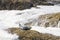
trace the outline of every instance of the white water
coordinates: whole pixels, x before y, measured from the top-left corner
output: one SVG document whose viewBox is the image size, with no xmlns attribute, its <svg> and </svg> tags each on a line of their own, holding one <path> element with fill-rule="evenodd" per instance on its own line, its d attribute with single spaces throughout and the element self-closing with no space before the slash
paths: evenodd
<svg viewBox="0 0 60 40">
<path fill-rule="evenodd" d="M 18 24 L 21 23 L 22 25 L 30 21 L 27 19 L 31 19 L 32 20 L 37 18 L 41 15 L 55 13 L 60 12 L 60 6 L 37 6 L 41 8 L 33 8 L 20 11 L 16 10 L 8 11 L 10 10 L 3 11 L 5 10 L 0 11 L 0 39 L 3 40 L 10 40 L 15 39 L 13 34 L 10 34 L 3 30 L 4 29 L 15 27 L 19 27 Z M 60 36 L 60 28 L 56 28 L 50 27 L 52 28 L 47 28 L 35 26 L 33 26 L 31 30 L 33 30 L 43 33 L 47 33 L 52 34 L 58 36 Z M 20 13 L 21 13 L 21 15 L 16 15 Z M 16 35 L 15 37 L 17 38 Z M 4 35 L 5 34 L 7 35 Z M 12 37 L 12 38 L 11 39 L 11 37 Z"/>
<path fill-rule="evenodd" d="M 11 34 L 5 31 L 0 29 L 0 40 L 18 40 L 18 35 L 14 34 Z"/>
<path fill-rule="evenodd" d="M 42 33 L 48 33 L 53 35 L 60 36 L 60 28 L 48 27 L 47 28 L 43 27 L 36 26 L 32 26 L 32 29 L 30 30 L 35 30 Z"/>
</svg>

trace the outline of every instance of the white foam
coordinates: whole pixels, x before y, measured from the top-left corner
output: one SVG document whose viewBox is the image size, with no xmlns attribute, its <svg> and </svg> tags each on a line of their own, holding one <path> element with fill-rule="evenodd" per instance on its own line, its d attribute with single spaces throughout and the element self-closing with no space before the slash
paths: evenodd
<svg viewBox="0 0 60 40">
<path fill-rule="evenodd" d="M 0 30 L 0 40 L 18 40 L 18 35 L 14 34 L 11 34 L 3 30 Z"/>
<path fill-rule="evenodd" d="M 44 28 L 46 27 L 44 27 L 32 26 L 32 29 L 30 30 L 34 30 L 37 31 L 41 33 L 46 33 L 58 36 L 60 36 L 60 28 L 50 27 Z"/>
</svg>

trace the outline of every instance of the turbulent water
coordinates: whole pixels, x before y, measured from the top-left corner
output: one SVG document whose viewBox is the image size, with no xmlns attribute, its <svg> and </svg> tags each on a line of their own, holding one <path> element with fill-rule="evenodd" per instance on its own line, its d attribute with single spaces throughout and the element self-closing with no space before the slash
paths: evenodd
<svg viewBox="0 0 60 40">
<path fill-rule="evenodd" d="M 5 31 L 0 29 L 0 40 L 18 40 L 17 37 L 18 39 L 18 35 L 14 34 L 9 34 L 9 33 Z"/>
<path fill-rule="evenodd" d="M 10 10 L 12 11 L 6 10 L 1 10 L 0 13 L 0 40 L 15 40 L 15 38 L 18 39 L 17 35 L 18 36 L 19 35 L 10 34 L 3 30 L 4 29 L 15 27 L 19 27 L 19 23 L 23 25 L 27 23 L 29 23 L 33 21 L 33 23 L 31 27 L 33 28 L 30 30 L 34 30 L 42 33 L 47 33 L 52 34 L 58 36 L 60 36 L 60 28 L 48 27 L 49 28 L 42 27 L 37 25 L 38 22 L 36 22 L 39 16 L 42 15 L 49 14 L 56 13 L 60 12 L 60 6 L 38 6 L 38 8 L 34 8 L 23 10 L 18 11 L 20 10 Z M 28 25 L 29 27 L 29 24 Z M 7 35 L 4 35 L 5 34 Z"/>
</svg>

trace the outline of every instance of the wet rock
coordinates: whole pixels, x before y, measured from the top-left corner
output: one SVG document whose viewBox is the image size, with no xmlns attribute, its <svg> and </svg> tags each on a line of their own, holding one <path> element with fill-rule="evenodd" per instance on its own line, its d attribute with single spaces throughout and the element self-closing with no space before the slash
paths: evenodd
<svg viewBox="0 0 60 40">
<path fill-rule="evenodd" d="M 23 27 L 22 30 L 30 30 L 32 28 L 30 27 Z"/>
<path fill-rule="evenodd" d="M 0 0 L 0 10 L 7 10 L 5 9 L 10 10 L 20 10 L 25 9 L 28 8 L 26 9 L 33 7 L 33 4 L 29 2 L 31 1 L 29 0 L 24 0 L 26 1 L 22 0 Z"/>
<path fill-rule="evenodd" d="M 32 7 L 36 7 L 38 5 L 52 5 L 54 4 L 47 3 L 46 0 L 0 0 L 0 10 L 19 10 L 28 9 Z"/>
<path fill-rule="evenodd" d="M 60 13 L 53 13 L 55 14 L 50 14 L 42 15 L 38 18 L 39 22 L 38 24 L 41 25 L 45 27 L 58 27 L 58 24 L 60 20 Z M 41 24 L 39 24 L 39 23 L 40 23 Z"/>
<path fill-rule="evenodd" d="M 29 26 L 19 24 L 19 28 L 23 30 L 30 30 L 32 28 Z"/>
<path fill-rule="evenodd" d="M 15 34 L 19 35 L 19 40 L 60 40 L 60 37 L 55 36 L 50 34 L 46 34 L 40 33 L 36 31 L 32 30 L 22 30 L 18 28 L 10 28 L 6 30 L 10 33 L 14 33 L 12 34 L 17 33 Z"/>
<path fill-rule="evenodd" d="M 47 14 L 38 16 L 37 20 L 36 18 L 32 20 L 31 18 L 32 21 L 31 21 L 27 23 L 25 23 L 25 25 L 32 26 L 36 25 L 42 27 L 60 27 L 60 13 L 55 13 L 51 14 Z"/>
</svg>

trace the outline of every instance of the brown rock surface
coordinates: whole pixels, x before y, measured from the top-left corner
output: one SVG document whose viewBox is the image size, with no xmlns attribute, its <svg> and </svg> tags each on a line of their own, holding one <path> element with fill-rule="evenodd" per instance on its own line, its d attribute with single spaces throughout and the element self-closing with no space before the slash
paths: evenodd
<svg viewBox="0 0 60 40">
<path fill-rule="evenodd" d="M 50 34 L 46 34 L 40 33 L 36 31 L 32 30 L 22 30 L 18 28 L 10 28 L 6 30 L 10 33 L 14 33 L 12 34 L 17 33 L 15 34 L 19 35 L 19 39 L 22 40 L 60 40 L 60 37 L 55 36 Z"/>
<path fill-rule="evenodd" d="M 42 27 L 60 27 L 60 26 L 57 25 L 59 24 L 60 25 L 59 21 L 60 23 L 60 11 L 59 13 L 55 13 L 42 15 L 39 15 L 37 19 L 35 18 L 33 21 L 31 18 L 32 21 L 25 24 L 25 25 L 32 26 L 36 24 L 36 22 L 38 26 Z"/>
<path fill-rule="evenodd" d="M 58 27 L 58 23 L 60 20 L 60 13 L 56 13 L 52 14 L 48 14 L 39 16 L 39 17 L 38 19 L 40 23 L 46 27 L 50 27 L 48 26 L 53 27 Z M 38 24 L 40 25 L 39 22 Z M 44 23 L 46 24 L 43 24 Z"/>
</svg>

